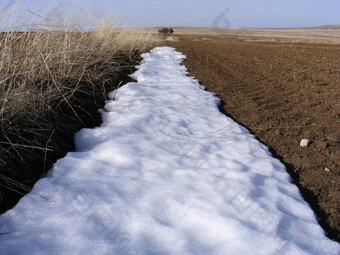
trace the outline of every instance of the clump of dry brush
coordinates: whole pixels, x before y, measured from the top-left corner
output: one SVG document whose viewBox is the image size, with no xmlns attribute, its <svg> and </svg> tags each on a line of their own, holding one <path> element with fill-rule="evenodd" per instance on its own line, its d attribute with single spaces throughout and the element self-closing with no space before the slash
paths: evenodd
<svg viewBox="0 0 340 255">
<path fill-rule="evenodd" d="M 17 6 L 10 10 L 2 13 L 2 26 L 6 23 L 6 29 L 0 33 L 0 172 L 0 210 L 4 211 L 14 205 L 21 194 L 25 194 L 42 174 L 49 169 L 55 160 L 73 148 L 73 134 L 82 127 L 98 125 L 100 121 L 100 116 L 97 112 L 98 108 L 103 106 L 106 93 L 122 83 L 138 61 L 140 53 L 149 49 L 160 43 L 153 35 L 135 29 L 119 28 L 111 18 L 102 18 L 91 24 L 94 29 L 78 31 L 72 22 L 50 29 L 43 24 L 46 20 L 24 27 L 16 17 Z"/>
</svg>

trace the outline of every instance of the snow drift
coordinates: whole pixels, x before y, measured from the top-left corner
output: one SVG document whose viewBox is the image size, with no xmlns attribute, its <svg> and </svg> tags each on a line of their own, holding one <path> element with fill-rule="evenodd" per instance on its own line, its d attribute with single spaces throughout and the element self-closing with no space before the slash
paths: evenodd
<svg viewBox="0 0 340 255">
<path fill-rule="evenodd" d="M 218 107 L 219 101 L 212 93 L 206 92 L 197 80 L 186 76 L 186 68 L 180 64 L 185 56 L 169 47 L 159 47 L 143 55 L 144 59 L 133 76 L 136 80 L 110 93 L 111 98 L 102 112 L 103 124 L 95 129 L 84 129 L 76 134 L 76 152 L 71 152 L 57 162 L 47 176 L 36 183 L 33 190 L 19 201 L 18 206 L 0 216 L 0 254 L 227 254 L 340 254 L 339 244 L 328 239 L 319 225 L 312 210 L 302 198 L 297 187 L 293 184 L 283 165 L 269 153 L 266 147 L 260 143 L 245 129 L 219 112 Z"/>
</svg>

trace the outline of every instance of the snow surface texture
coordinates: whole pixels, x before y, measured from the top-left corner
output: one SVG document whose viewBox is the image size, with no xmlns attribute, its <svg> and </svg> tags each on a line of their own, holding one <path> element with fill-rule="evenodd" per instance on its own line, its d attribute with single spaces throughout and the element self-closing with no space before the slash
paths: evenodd
<svg viewBox="0 0 340 255">
<path fill-rule="evenodd" d="M 328 239 L 319 225 L 312 210 L 302 198 L 297 187 L 293 185 L 283 165 L 269 153 L 266 147 L 260 143 L 245 129 L 219 112 L 219 101 L 212 93 L 206 92 L 197 80 L 186 76 L 186 68 L 179 64 L 185 56 L 168 47 L 159 47 L 143 55 L 144 59 L 133 76 L 139 82 L 131 82 L 109 95 L 116 100 L 108 101 L 102 114 L 103 124 L 98 128 L 82 130 L 76 134 L 76 152 L 71 152 L 57 162 L 46 178 L 39 180 L 31 192 L 20 200 L 17 206 L 0 217 L 0 254 L 205 254 L 302 254 L 339 255 L 340 245 Z"/>
</svg>

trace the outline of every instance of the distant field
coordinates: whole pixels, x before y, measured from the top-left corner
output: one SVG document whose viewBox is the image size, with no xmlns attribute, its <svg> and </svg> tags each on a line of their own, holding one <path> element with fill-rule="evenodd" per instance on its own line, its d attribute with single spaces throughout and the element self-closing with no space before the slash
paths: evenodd
<svg viewBox="0 0 340 255">
<path fill-rule="evenodd" d="M 318 28 L 282 29 L 244 29 L 203 27 L 173 27 L 175 32 L 172 36 L 188 37 L 192 37 L 192 36 L 200 38 L 206 36 L 213 37 L 216 39 L 223 39 L 226 37 L 235 37 L 238 39 L 248 41 L 260 41 L 283 42 L 311 43 L 340 44 L 340 29 L 336 26 L 332 26 L 336 28 Z M 145 31 L 157 33 L 157 28 L 144 28 Z"/>
</svg>

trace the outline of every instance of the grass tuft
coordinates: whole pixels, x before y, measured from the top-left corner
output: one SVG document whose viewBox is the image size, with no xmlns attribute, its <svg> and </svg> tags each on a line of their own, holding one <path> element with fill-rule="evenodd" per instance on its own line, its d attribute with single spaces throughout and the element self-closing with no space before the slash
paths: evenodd
<svg viewBox="0 0 340 255">
<path fill-rule="evenodd" d="M 0 182 L 1 205 L 0 211 L 4 211 L 13 206 L 21 195 L 29 191 L 32 186 L 52 165 L 55 160 L 61 157 L 68 151 L 73 150 L 73 134 L 81 128 L 94 126 L 100 124 L 100 116 L 96 110 L 103 105 L 107 93 L 114 89 L 128 78 L 126 74 L 132 73 L 141 53 L 159 44 L 159 40 L 151 34 L 136 29 L 120 28 L 115 20 L 108 15 L 91 22 L 86 26 L 83 21 L 81 27 L 70 19 L 64 19 L 62 24 L 56 25 L 32 11 L 26 12 L 33 17 L 23 19 L 19 14 L 20 6 L 15 4 L 6 6 L 0 13 L 1 18 L 0 27 L 6 27 L 0 34 Z"/>
</svg>

